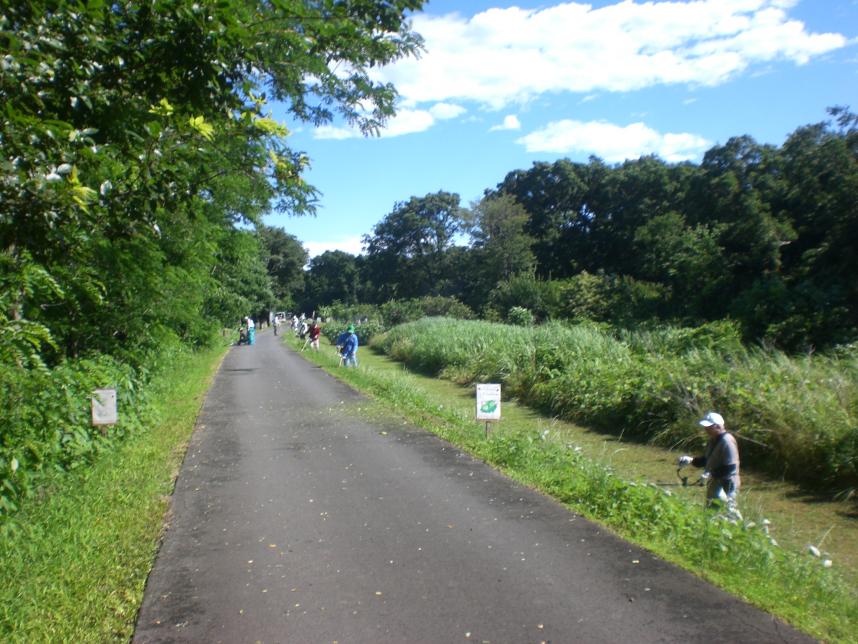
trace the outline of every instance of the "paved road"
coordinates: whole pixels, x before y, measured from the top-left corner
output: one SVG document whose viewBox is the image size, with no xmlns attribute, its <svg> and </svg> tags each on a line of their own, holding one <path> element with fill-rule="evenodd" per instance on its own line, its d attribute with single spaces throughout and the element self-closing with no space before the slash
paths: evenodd
<svg viewBox="0 0 858 644">
<path fill-rule="evenodd" d="M 381 426 L 360 416 L 362 397 L 277 342 L 272 333 L 261 333 L 255 346 L 234 347 L 228 354 L 207 397 L 176 486 L 169 528 L 147 587 L 133 642 L 270 643 L 464 643 L 741 642 L 811 642 L 781 623 L 611 535 L 554 502 L 516 484 L 436 438 L 408 426 Z"/>
</svg>

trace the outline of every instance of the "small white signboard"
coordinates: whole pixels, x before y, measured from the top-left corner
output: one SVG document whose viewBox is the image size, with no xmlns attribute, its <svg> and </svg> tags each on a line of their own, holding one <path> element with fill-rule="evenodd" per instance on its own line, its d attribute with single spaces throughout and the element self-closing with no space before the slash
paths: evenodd
<svg viewBox="0 0 858 644">
<path fill-rule="evenodd" d="M 112 425 L 117 423 L 117 402 L 115 389 L 98 389 L 93 392 L 92 400 L 92 424 L 96 426 L 103 425 Z"/>
<path fill-rule="evenodd" d="M 476 416 L 477 420 L 499 420 L 501 417 L 501 384 L 476 384 Z"/>
</svg>

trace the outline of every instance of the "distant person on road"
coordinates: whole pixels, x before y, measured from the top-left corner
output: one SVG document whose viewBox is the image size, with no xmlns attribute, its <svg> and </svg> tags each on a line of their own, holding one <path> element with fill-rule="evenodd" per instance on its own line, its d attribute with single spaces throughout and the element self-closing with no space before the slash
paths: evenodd
<svg viewBox="0 0 858 644">
<path fill-rule="evenodd" d="M 354 325 L 349 325 L 345 339 L 344 339 L 341 351 L 342 360 L 342 364 L 347 367 L 350 366 L 357 367 L 358 365 L 356 354 L 358 349 L 358 338 L 356 334 Z"/>
<path fill-rule="evenodd" d="M 278 329 L 280 325 L 280 319 L 279 317 L 275 315 L 273 319 L 273 325 L 274 335 L 277 336 L 278 334 Z"/>
<path fill-rule="evenodd" d="M 716 500 L 727 505 L 728 512 L 741 518 L 737 508 L 737 497 L 740 485 L 739 467 L 740 463 L 738 447 L 735 437 L 726 431 L 725 422 L 722 416 L 715 412 L 710 412 L 697 423 L 704 427 L 709 439 L 703 455 L 695 457 L 684 455 L 679 457 L 678 462 L 680 466 L 691 465 L 704 468 L 703 476 L 707 481 L 707 506 L 716 505 Z"/>
<path fill-rule="evenodd" d="M 247 326 L 248 340 L 248 344 L 253 345 L 255 342 L 255 324 L 252 318 L 248 316 L 246 319 Z"/>
</svg>

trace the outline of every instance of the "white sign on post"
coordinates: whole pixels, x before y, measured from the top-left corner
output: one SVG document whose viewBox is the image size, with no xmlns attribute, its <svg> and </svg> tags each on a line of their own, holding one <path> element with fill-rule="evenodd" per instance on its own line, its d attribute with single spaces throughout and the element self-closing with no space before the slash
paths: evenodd
<svg viewBox="0 0 858 644">
<path fill-rule="evenodd" d="M 92 423 L 94 426 L 105 425 L 113 425 L 117 423 L 117 410 L 116 389 L 98 389 L 93 392 L 92 400 Z"/>
<path fill-rule="evenodd" d="M 500 420 L 501 416 L 501 384 L 476 384 L 476 416 L 477 420 Z"/>
</svg>

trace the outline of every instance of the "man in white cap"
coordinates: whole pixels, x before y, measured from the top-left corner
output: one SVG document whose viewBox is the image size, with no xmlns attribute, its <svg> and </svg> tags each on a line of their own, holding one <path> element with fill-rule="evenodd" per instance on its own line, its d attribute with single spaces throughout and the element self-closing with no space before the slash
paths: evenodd
<svg viewBox="0 0 858 644">
<path fill-rule="evenodd" d="M 693 457 L 685 455 L 679 457 L 678 462 L 679 466 L 690 465 L 704 468 L 704 476 L 707 480 L 707 505 L 711 505 L 715 499 L 725 503 L 730 511 L 738 514 L 736 507 L 736 499 L 740 485 L 739 468 L 740 463 L 738 447 L 735 437 L 726 431 L 724 418 L 716 412 L 710 412 L 697 423 L 704 427 L 709 439 L 703 456 Z"/>
</svg>

